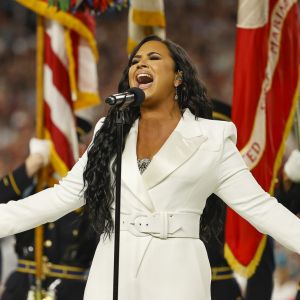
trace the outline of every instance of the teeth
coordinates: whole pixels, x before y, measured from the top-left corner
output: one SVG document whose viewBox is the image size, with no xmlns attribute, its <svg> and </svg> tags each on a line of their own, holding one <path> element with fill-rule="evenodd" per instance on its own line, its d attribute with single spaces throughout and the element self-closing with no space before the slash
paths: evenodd
<svg viewBox="0 0 300 300">
<path fill-rule="evenodd" d="M 142 74 L 138 74 L 137 77 L 138 79 L 142 77 L 146 77 L 145 76 L 152 79 L 152 76 L 148 74 L 144 73 L 140 73 Z"/>
</svg>

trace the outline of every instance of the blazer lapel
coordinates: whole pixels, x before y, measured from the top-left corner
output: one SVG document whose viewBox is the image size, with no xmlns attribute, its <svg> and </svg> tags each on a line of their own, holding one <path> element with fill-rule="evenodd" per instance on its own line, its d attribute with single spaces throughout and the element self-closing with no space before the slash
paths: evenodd
<svg viewBox="0 0 300 300">
<path fill-rule="evenodd" d="M 201 131 L 199 125 L 195 119 L 194 115 L 188 110 L 186 111 L 173 132 L 159 151 L 154 157 L 142 176 L 144 182 L 147 189 L 151 188 L 158 184 L 162 181 L 179 167 L 193 155 L 193 154 L 207 138 Z"/>
<path fill-rule="evenodd" d="M 122 180 L 126 185 L 133 193 L 138 200 L 148 211 L 153 212 L 154 208 L 152 201 L 146 189 L 137 165 L 136 142 L 137 144 L 138 123 L 138 119 L 133 125 L 128 135 L 122 157 Z"/>
</svg>

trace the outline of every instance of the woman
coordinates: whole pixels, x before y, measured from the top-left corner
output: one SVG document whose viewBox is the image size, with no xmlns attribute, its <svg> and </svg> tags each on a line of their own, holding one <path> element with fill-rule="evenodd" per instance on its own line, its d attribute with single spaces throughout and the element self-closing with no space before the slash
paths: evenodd
<svg viewBox="0 0 300 300">
<path fill-rule="evenodd" d="M 191 300 L 210 299 L 210 288 L 211 272 L 204 244 L 199 238 L 199 221 L 208 196 L 214 193 L 261 231 L 269 234 L 294 251 L 300 253 L 300 221 L 261 189 L 251 175 L 234 144 L 236 137 L 235 127 L 232 123 L 210 120 L 211 108 L 204 89 L 197 79 L 195 71 L 183 49 L 169 41 L 162 41 L 156 37 L 150 37 L 143 40 L 132 54 L 119 86 L 120 93 L 130 87 L 138 87 L 144 90 L 146 98 L 140 109 L 130 109 L 124 135 L 126 139 L 124 144 L 122 174 L 122 201 L 119 300 L 151 300 L 155 299 L 174 300 L 187 299 Z M 21 201 L 0 206 L 0 236 L 11 234 L 54 220 L 85 204 L 93 225 L 99 233 L 103 233 L 94 257 L 85 293 L 85 300 L 107 300 L 112 298 L 113 259 L 113 202 L 116 146 L 115 141 L 114 108 L 107 118 L 99 121 L 96 127 L 93 144 L 59 185 Z M 200 228 L 200 235 L 207 230 L 208 218 L 203 218 Z M 137 160 L 141 163 L 139 170 Z"/>
</svg>

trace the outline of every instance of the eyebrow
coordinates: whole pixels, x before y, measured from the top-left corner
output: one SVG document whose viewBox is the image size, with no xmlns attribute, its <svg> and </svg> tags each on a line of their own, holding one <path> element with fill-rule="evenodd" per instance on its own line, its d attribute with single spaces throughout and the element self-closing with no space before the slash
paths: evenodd
<svg viewBox="0 0 300 300">
<path fill-rule="evenodd" d="M 161 56 L 161 54 L 156 52 L 150 52 L 146 55 L 149 56 L 153 55 L 151 54 L 156 54 Z M 141 55 L 136 55 L 132 58 L 141 58 Z"/>
</svg>

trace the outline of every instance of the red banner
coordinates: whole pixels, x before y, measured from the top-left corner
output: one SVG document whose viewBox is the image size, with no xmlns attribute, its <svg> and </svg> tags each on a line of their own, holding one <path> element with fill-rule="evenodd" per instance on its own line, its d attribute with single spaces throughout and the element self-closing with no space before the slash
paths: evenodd
<svg viewBox="0 0 300 300">
<path fill-rule="evenodd" d="M 299 63 L 299 29 L 297 0 L 239 0 L 237 35 L 235 61 L 234 90 L 232 110 L 232 120 L 238 128 L 238 147 L 246 163 L 256 179 L 265 191 L 272 193 L 284 150 L 284 144 L 292 124 L 292 120 L 298 99 Z M 252 276 L 264 248 L 265 238 L 248 223 L 229 208 L 227 216 L 225 235 L 226 242 L 225 249 L 225 255 L 232 267 L 247 276 Z"/>
</svg>

